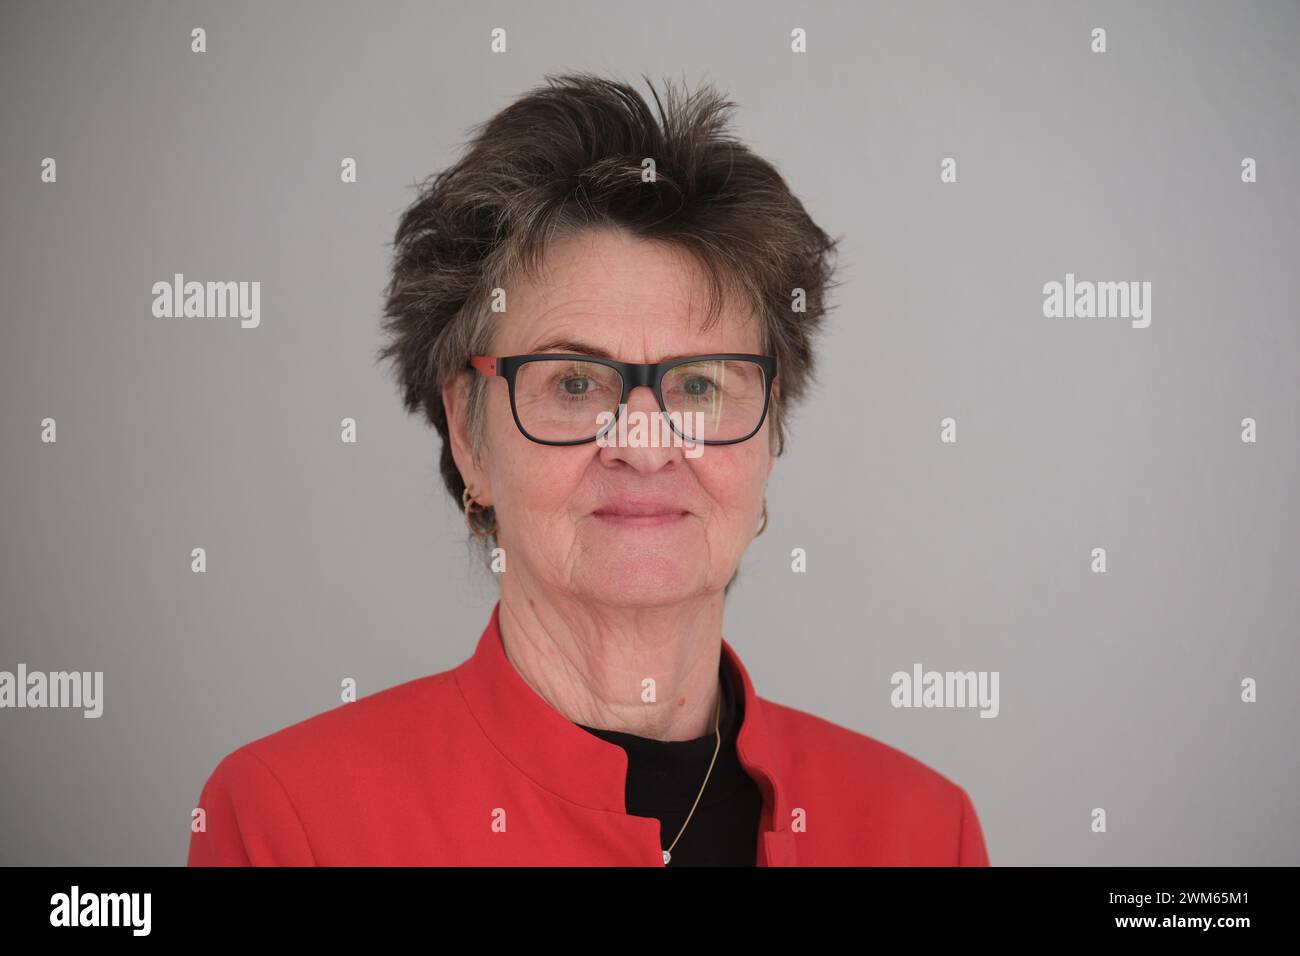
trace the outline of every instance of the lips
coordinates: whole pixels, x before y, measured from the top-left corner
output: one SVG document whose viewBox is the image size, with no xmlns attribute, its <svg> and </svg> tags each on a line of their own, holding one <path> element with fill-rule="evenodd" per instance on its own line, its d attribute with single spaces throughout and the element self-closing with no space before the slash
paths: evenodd
<svg viewBox="0 0 1300 956">
<path fill-rule="evenodd" d="M 646 502 L 625 501 L 605 505 L 593 512 L 594 517 L 605 523 L 625 527 L 652 527 L 672 524 L 683 520 L 688 513 L 678 505 L 662 502 Z"/>
<path fill-rule="evenodd" d="M 686 513 L 680 506 L 668 503 L 630 502 L 620 502 L 604 506 L 593 513 L 601 517 L 637 517 L 680 516 Z"/>
</svg>

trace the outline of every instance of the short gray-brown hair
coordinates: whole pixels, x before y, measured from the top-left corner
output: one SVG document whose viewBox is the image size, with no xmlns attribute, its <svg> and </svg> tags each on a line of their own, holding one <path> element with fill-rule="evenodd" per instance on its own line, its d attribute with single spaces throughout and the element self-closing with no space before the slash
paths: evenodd
<svg viewBox="0 0 1300 956">
<path fill-rule="evenodd" d="M 716 323 L 725 296 L 736 295 L 760 317 L 761 351 L 777 356 L 780 389 L 770 409 L 775 454 L 785 451 L 784 407 L 801 399 L 814 373 L 813 339 L 826 313 L 837 243 L 817 226 L 774 167 L 731 136 L 727 119 L 735 104 L 707 85 L 688 95 L 666 81 L 663 99 L 645 76 L 658 109 L 657 120 L 645 99 L 624 82 L 582 72 L 553 76 L 471 130 L 474 135 L 460 160 L 419 184 L 419 196 L 403 214 L 397 227 L 383 325 L 388 340 L 376 360 L 390 361 L 408 413 L 422 412 L 442 438 L 441 473 L 459 508 L 465 485 L 453 458 L 441 388 L 464 371 L 470 355 L 491 354 L 494 329 L 491 295 L 517 274 L 534 274 L 550 242 L 586 227 L 614 226 L 642 239 L 670 243 L 694 255 L 709 277 L 711 295 L 704 328 Z M 475 451 L 480 446 L 486 378 L 474 374 L 469 397 L 469 426 Z M 643 160 L 654 159 L 654 182 L 643 181 Z M 495 520 L 490 507 L 478 517 L 490 526 Z M 802 312 L 792 307 L 802 289 Z"/>
</svg>

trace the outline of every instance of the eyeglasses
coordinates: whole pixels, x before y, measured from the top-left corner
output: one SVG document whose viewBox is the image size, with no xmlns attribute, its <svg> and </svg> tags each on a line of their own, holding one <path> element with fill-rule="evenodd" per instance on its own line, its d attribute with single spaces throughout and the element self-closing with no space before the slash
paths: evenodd
<svg viewBox="0 0 1300 956">
<path fill-rule="evenodd" d="M 544 353 L 501 357 L 473 356 L 467 364 L 487 377 L 498 376 L 507 379 L 513 416 L 521 433 L 530 440 L 543 445 L 575 445 L 595 441 L 614 427 L 633 387 L 652 388 L 661 411 L 673 431 L 685 441 L 719 445 L 743 442 L 758 432 L 767 414 L 772 384 L 778 372 L 774 356 L 728 353 L 689 356 L 651 364 L 628 363 L 587 355 L 567 353 Z"/>
</svg>

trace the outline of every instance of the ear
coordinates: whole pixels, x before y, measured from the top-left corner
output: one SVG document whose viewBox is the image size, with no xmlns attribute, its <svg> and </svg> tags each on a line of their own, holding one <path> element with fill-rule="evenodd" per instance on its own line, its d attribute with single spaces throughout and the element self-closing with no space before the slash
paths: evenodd
<svg viewBox="0 0 1300 956">
<path fill-rule="evenodd" d="M 467 488 L 471 489 L 476 500 L 486 507 L 491 505 L 491 491 L 486 476 L 473 453 L 469 424 L 469 392 L 473 374 L 467 371 L 459 374 L 442 388 L 442 399 L 447 420 L 448 436 L 453 458 Z"/>
</svg>

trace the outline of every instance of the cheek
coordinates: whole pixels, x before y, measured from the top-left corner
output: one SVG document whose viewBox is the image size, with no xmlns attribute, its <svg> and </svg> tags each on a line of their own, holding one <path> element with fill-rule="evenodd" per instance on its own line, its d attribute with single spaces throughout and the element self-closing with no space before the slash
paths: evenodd
<svg viewBox="0 0 1300 956">
<path fill-rule="evenodd" d="M 697 477 L 719 513 L 715 517 L 720 521 L 748 522 L 753 511 L 761 506 L 764 485 L 768 471 L 768 456 L 758 444 L 747 443 L 730 450 L 724 446 L 720 448 L 707 448 L 694 464 Z"/>
<path fill-rule="evenodd" d="M 502 502 L 497 513 L 512 516 L 519 524 L 530 525 L 543 524 L 552 519 L 565 519 L 593 454 L 585 448 L 543 446 L 528 440 L 516 428 L 507 406 L 504 427 L 488 428 L 487 443 L 491 451 L 489 467 L 495 498 Z"/>
</svg>

